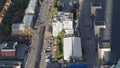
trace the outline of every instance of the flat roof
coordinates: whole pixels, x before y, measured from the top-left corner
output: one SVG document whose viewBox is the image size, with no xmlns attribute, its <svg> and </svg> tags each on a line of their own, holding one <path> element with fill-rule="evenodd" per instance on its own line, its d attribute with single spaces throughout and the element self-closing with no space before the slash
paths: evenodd
<svg viewBox="0 0 120 68">
<path fill-rule="evenodd" d="M 100 9 L 96 9 L 96 21 L 105 21 L 105 14 L 104 10 Z"/>
<path fill-rule="evenodd" d="M 73 59 L 78 58 L 82 58 L 82 53 L 81 42 L 81 38 L 79 37 L 67 37 L 65 38 L 64 39 L 64 59 L 66 60 L 70 57 L 75 58 Z"/>
<path fill-rule="evenodd" d="M 0 45 L 0 49 L 4 50 L 5 49 L 15 49 L 15 45 L 17 45 L 17 42 L 11 41 L 9 42 L 5 42 Z"/>
<path fill-rule="evenodd" d="M 101 40 L 110 40 L 109 32 L 107 31 L 105 30 L 107 29 L 101 28 L 100 30 L 100 34 Z"/>
<path fill-rule="evenodd" d="M 26 25 L 22 23 L 15 23 L 17 24 L 12 24 L 12 28 L 16 28 L 23 27 Z"/>
<path fill-rule="evenodd" d="M 92 6 L 101 6 L 101 3 L 99 2 L 92 2 Z"/>
<path fill-rule="evenodd" d="M 101 42 L 99 48 L 110 48 L 110 42 Z"/>
<path fill-rule="evenodd" d="M 24 15 L 23 20 L 24 25 L 25 23 L 25 27 L 31 27 L 31 25 L 33 22 L 33 15 L 26 15 L 28 14 Z"/>
<path fill-rule="evenodd" d="M 37 2 L 37 0 L 29 0 L 29 3 L 27 7 L 25 12 L 26 12 L 30 13 L 28 12 L 32 13 L 30 12 L 34 13 Z"/>
<path fill-rule="evenodd" d="M 96 27 L 98 25 L 105 25 L 105 21 L 96 21 L 95 23 Z"/>
<path fill-rule="evenodd" d="M 53 22 L 57 23 L 59 20 L 59 22 L 68 21 L 73 21 L 73 13 L 67 12 L 56 12 L 55 14 L 54 12 Z"/>
</svg>

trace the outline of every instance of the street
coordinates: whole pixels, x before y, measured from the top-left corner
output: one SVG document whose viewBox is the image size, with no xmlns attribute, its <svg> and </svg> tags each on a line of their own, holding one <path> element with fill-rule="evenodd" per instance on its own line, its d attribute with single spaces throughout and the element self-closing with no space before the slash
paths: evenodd
<svg viewBox="0 0 120 68">
<path fill-rule="evenodd" d="M 97 53 L 96 49 L 95 42 L 94 32 L 92 28 L 91 16 L 90 11 L 90 0 L 84 0 L 80 2 L 80 7 L 79 11 L 80 11 L 79 23 L 80 31 L 82 42 L 82 43 L 85 47 L 86 51 L 86 56 L 87 54 L 86 59 L 87 63 L 89 68 L 93 68 L 97 66 L 98 65 L 97 58 Z"/>
<path fill-rule="evenodd" d="M 37 32 L 33 34 L 33 39 L 32 37 L 33 43 L 31 45 L 31 50 L 28 55 L 28 57 L 26 61 L 25 66 L 24 68 L 35 68 L 33 67 L 39 68 L 40 61 L 41 57 L 41 54 L 40 54 L 42 51 L 43 43 L 44 35 L 45 27 L 43 22 L 41 26 L 39 23 L 38 28 L 36 31 Z M 41 6 L 39 16 L 40 14 L 39 18 L 40 20 L 46 22 L 45 19 L 46 21 L 46 13 L 48 10 L 48 6 L 46 5 L 48 5 L 46 1 L 43 1 L 42 5 Z"/>
</svg>

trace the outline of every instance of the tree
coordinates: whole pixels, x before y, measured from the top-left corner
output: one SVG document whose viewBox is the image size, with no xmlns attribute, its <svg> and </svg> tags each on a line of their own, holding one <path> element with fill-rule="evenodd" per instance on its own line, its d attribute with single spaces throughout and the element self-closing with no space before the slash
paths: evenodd
<svg viewBox="0 0 120 68">
<path fill-rule="evenodd" d="M 61 33 L 60 31 L 58 36 L 62 38 L 65 36 L 65 32 L 61 31 Z"/>
<path fill-rule="evenodd" d="M 5 34 L 9 34 L 10 33 L 10 29 L 9 26 L 6 26 L 3 32 Z"/>
<path fill-rule="evenodd" d="M 29 36 L 31 33 L 31 29 L 27 28 L 26 27 L 23 31 L 24 36 Z"/>
</svg>

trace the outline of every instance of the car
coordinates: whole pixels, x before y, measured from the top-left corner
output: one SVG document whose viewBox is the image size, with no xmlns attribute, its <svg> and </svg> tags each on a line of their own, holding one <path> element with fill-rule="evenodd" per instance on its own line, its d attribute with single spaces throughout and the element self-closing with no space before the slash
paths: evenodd
<svg viewBox="0 0 120 68">
<path fill-rule="evenodd" d="M 49 59 L 45 59 L 45 62 L 48 63 L 51 61 Z"/>
<path fill-rule="evenodd" d="M 36 25 L 35 24 L 34 29 L 37 29 L 38 25 Z"/>
<path fill-rule="evenodd" d="M 50 56 L 50 54 L 47 54 L 45 58 L 48 59 Z"/>
<path fill-rule="evenodd" d="M 46 48 L 46 53 L 49 52 L 51 52 L 53 50 Z"/>
</svg>

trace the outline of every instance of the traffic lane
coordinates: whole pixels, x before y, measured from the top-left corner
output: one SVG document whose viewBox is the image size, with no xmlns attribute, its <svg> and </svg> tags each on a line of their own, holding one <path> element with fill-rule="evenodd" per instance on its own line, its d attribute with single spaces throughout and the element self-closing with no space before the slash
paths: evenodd
<svg viewBox="0 0 120 68">
<path fill-rule="evenodd" d="M 38 42 L 39 42 L 38 46 L 38 50 L 37 51 L 35 64 L 37 67 L 38 68 L 39 68 L 39 66 L 41 58 L 41 54 L 43 46 L 43 41 L 44 43 L 43 38 L 44 40 L 44 34 L 45 26 L 41 26 L 41 29 L 39 33 L 39 38 Z"/>
<path fill-rule="evenodd" d="M 96 62 L 96 58 L 95 53 L 96 55 L 95 51 L 95 47 L 94 40 L 90 40 L 93 39 L 94 39 L 94 33 L 91 33 L 94 32 L 94 31 L 91 32 L 92 28 L 92 23 L 90 17 L 91 17 L 90 14 L 90 8 L 89 4 L 90 6 L 90 1 L 86 0 L 85 0 L 81 3 L 83 3 L 81 8 L 80 11 L 81 15 L 80 13 L 80 20 L 81 24 L 80 22 L 81 32 L 81 38 L 84 39 L 84 40 L 86 44 L 85 47 L 86 45 L 87 55 L 87 62 L 89 66 L 89 68 L 93 68 L 94 67 Z"/>
<path fill-rule="evenodd" d="M 39 44 L 35 41 L 38 40 L 38 35 L 34 35 L 36 36 L 33 36 L 33 41 L 34 41 L 31 45 L 32 48 L 28 55 L 27 62 L 26 60 L 25 68 L 33 68 L 34 66 L 35 61 L 35 57 L 37 49 L 37 44 Z M 34 55 L 33 56 L 33 54 L 34 54 Z"/>
</svg>

